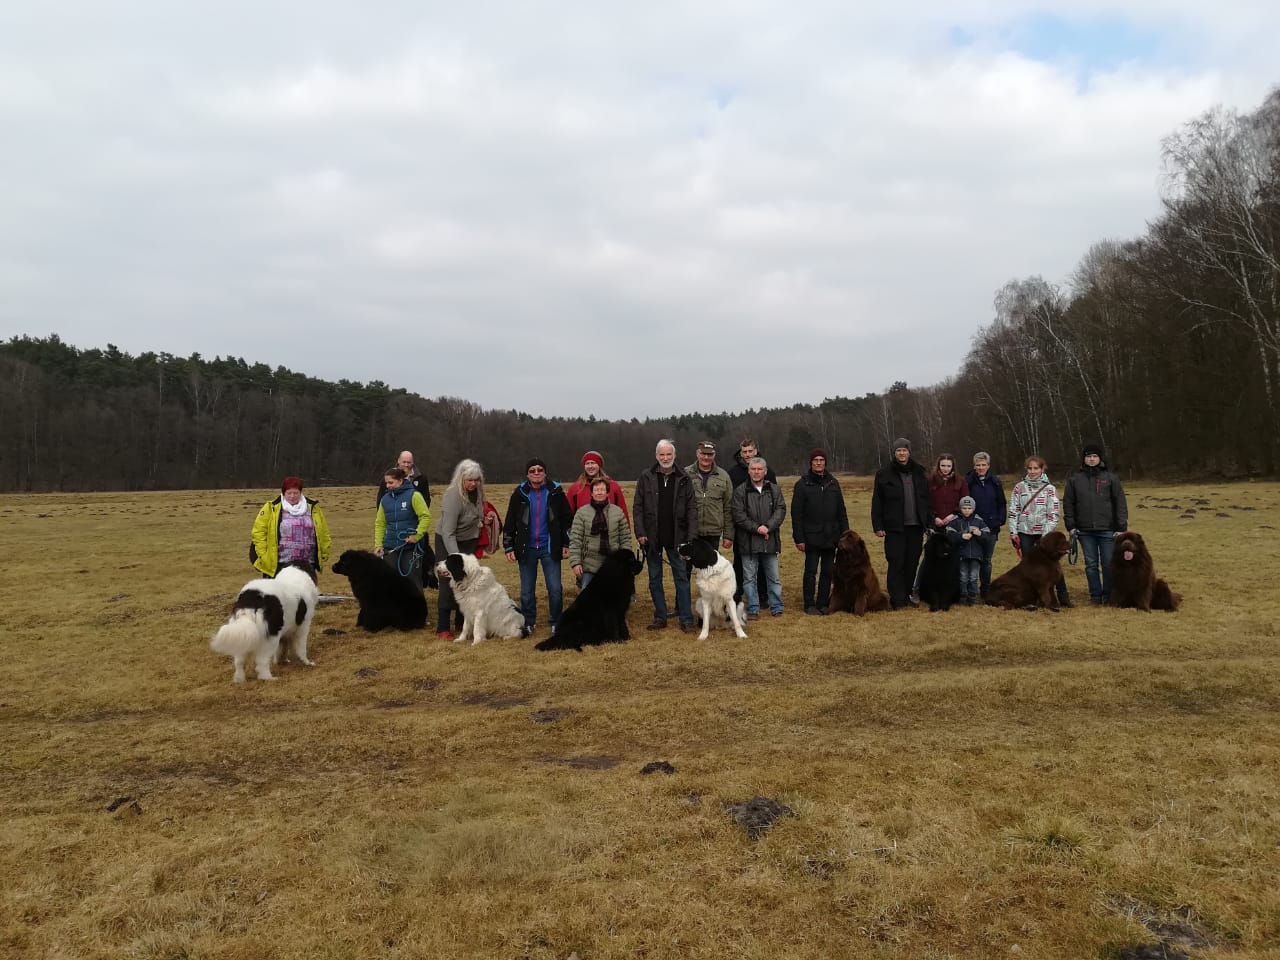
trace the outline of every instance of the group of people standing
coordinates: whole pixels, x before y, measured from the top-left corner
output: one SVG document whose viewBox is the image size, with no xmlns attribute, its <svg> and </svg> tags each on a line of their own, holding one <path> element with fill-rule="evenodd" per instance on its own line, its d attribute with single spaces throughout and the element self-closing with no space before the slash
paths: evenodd
<svg viewBox="0 0 1280 960">
<path fill-rule="evenodd" d="M 672 571 L 677 622 L 683 631 L 694 626 L 689 571 L 676 548 L 696 536 L 719 549 L 732 549 L 738 599 L 745 600 L 748 619 L 759 619 L 764 605 L 775 618 L 785 613 L 779 564 L 787 503 L 755 440 L 742 440 L 728 470 L 717 464 L 715 443 L 698 442 L 693 463 L 677 468 L 675 442 L 664 438 L 655 446 L 655 462 L 638 477 L 630 512 L 620 485 L 605 472 L 603 455 L 591 449 L 582 456 L 580 477 L 566 489 L 549 477 L 546 462 L 534 456 L 526 464 L 526 477 L 511 494 L 504 520 L 485 498 L 483 469 L 474 459 L 458 462 L 443 497 L 433 545 L 437 557 L 464 552 L 481 557 L 500 546 L 507 560 L 519 564 L 521 612 L 530 631 L 536 628 L 536 584 L 542 570 L 553 632 L 563 610 L 562 562 L 567 559 L 579 589 L 586 587 L 608 554 L 635 542 L 646 563 L 654 616 L 647 629 L 665 629 L 671 616 L 664 588 L 664 563 Z M 894 442 L 892 459 L 873 478 L 871 529 L 883 541 L 887 567 L 886 590 L 893 610 L 918 603 L 918 568 L 926 536 L 946 536 L 954 545 L 960 599 L 972 603 L 984 598 L 991 581 L 993 555 L 1003 527 L 1020 556 L 1063 521 L 1082 547 L 1091 603 L 1107 603 L 1113 539 L 1128 526 L 1127 506 L 1120 478 L 1106 466 L 1100 446 L 1084 446 L 1080 469 L 1071 475 L 1061 499 L 1040 456 L 1026 458 L 1025 473 L 1008 498 L 986 452 L 975 453 L 972 468 L 961 478 L 953 455 L 940 454 L 930 472 L 913 459 L 909 439 Z M 816 447 L 793 490 L 790 506 L 793 546 L 803 555 L 802 596 L 805 614 L 824 615 L 830 599 L 832 566 L 838 541 L 850 524 L 839 480 L 827 471 L 827 451 Z M 406 449 L 377 488 L 373 551 L 422 590 L 424 583 L 421 543 L 430 531 L 431 488 Z M 332 538 L 319 502 L 303 495 L 303 479 L 291 476 L 283 481 L 280 495 L 263 505 L 253 526 L 250 560 L 268 578 L 290 562 L 305 561 L 320 567 L 328 562 Z M 440 578 L 436 634 L 449 640 L 462 624 L 447 578 Z M 1071 606 L 1064 578 L 1058 585 L 1060 603 Z"/>
<path fill-rule="evenodd" d="M 960 478 L 954 455 L 941 453 L 930 473 L 912 458 L 910 441 L 901 437 L 894 442 L 893 459 L 874 476 L 871 523 L 876 536 L 883 540 L 888 569 L 886 588 L 893 610 L 918 603 L 919 563 L 925 536 L 947 536 L 955 549 L 960 600 L 971 604 L 985 598 L 992 576 L 992 559 L 1002 529 L 1007 523 L 1010 542 L 1018 557 L 1030 550 L 1061 522 L 1078 543 L 1083 554 L 1091 603 L 1099 605 L 1109 602 L 1112 549 L 1116 535 L 1128 528 L 1127 504 L 1120 477 L 1105 465 L 1102 448 L 1094 443 L 1082 447 L 1080 468 L 1069 477 L 1063 498 L 1049 478 L 1045 459 L 1033 454 L 1024 461 L 1025 474 L 1014 486 L 1007 500 L 999 477 L 991 472 L 991 456 L 983 450 L 973 456 L 973 468 Z M 1064 576 L 1056 584 L 1060 605 L 1072 606 Z"/>
</svg>

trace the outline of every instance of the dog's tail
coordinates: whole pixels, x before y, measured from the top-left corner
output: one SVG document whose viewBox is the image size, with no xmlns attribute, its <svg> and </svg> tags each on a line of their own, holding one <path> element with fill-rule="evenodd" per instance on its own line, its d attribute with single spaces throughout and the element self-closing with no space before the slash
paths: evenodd
<svg viewBox="0 0 1280 960">
<path fill-rule="evenodd" d="M 264 623 L 255 611 L 243 610 L 238 612 L 214 634 L 210 641 L 211 648 L 218 653 L 234 657 L 246 657 L 256 650 L 262 639 Z"/>
</svg>

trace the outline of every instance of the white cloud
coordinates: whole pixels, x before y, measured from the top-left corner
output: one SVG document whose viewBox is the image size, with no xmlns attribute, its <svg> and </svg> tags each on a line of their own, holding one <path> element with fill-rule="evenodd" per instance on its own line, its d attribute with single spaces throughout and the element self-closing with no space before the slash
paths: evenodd
<svg viewBox="0 0 1280 960">
<path fill-rule="evenodd" d="M 329 378 L 379 379 L 423 393 L 462 395 L 496 407 L 623 417 L 784 404 L 879 389 L 895 379 L 927 384 L 955 372 L 999 285 L 1032 272 L 1061 281 L 1096 240 L 1137 235 L 1158 209 L 1159 139 L 1217 101 L 1250 110 L 1269 87 L 1276 16 L 1251 3 L 1134 2 L 885 4 L 665 3 L 642 5 L 454 5 L 228 4 L 159 12 L 151 4 L 55 2 L 0 17 L 0 120 L 7 132 L 0 171 L 11 188 L 0 194 L 0 334 L 57 332 L 72 344 L 243 356 Z M 1088 50 L 1031 60 L 1011 38 L 1042 14 L 1123 21 L 1145 42 L 1116 67 L 1090 72 Z M 472 370 L 481 345 L 497 352 L 503 376 L 478 386 Z M 263 332 L 305 330 L 302 352 L 293 338 Z"/>
</svg>

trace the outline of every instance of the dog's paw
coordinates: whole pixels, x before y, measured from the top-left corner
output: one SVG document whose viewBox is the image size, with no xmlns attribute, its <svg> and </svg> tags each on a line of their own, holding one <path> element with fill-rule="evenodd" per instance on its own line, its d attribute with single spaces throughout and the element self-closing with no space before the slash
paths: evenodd
<svg viewBox="0 0 1280 960">
<path fill-rule="evenodd" d="M 313 667 L 316 666 L 316 661 L 308 659 L 304 659 L 300 662 L 309 667 Z"/>
</svg>

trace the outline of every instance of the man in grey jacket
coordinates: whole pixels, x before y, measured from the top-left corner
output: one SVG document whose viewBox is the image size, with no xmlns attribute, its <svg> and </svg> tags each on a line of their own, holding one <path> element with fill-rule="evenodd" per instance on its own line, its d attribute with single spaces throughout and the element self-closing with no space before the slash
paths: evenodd
<svg viewBox="0 0 1280 960">
<path fill-rule="evenodd" d="M 785 500 L 777 484 L 766 479 L 767 464 L 763 458 L 755 457 L 748 462 L 748 480 L 735 489 L 733 496 L 733 515 L 735 523 L 738 549 L 743 561 L 743 583 L 748 619 L 760 619 L 760 598 L 756 578 L 758 568 L 763 567 L 767 583 L 770 611 L 775 618 L 784 612 L 779 566 L 780 540 L 779 532 L 786 514 Z"/>
<path fill-rule="evenodd" d="M 1111 591 L 1111 566 L 1115 536 L 1128 528 L 1127 502 L 1119 476 L 1108 468 L 1103 459 L 1103 450 L 1099 444 L 1086 444 L 1082 449 L 1082 467 L 1068 479 L 1063 498 L 1064 523 L 1067 530 L 1077 536 L 1084 555 L 1086 576 L 1092 605 L 1101 605 L 1109 602 Z"/>
</svg>

